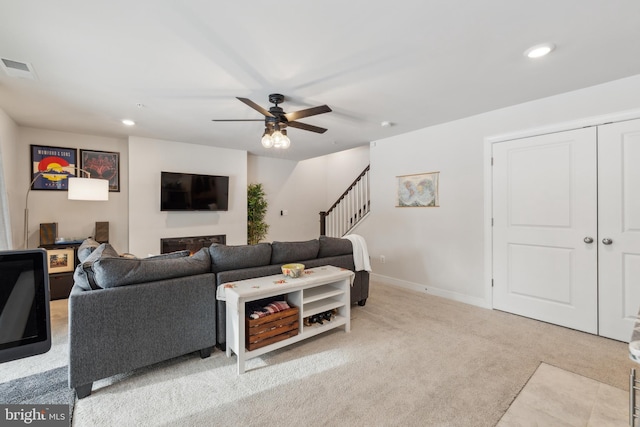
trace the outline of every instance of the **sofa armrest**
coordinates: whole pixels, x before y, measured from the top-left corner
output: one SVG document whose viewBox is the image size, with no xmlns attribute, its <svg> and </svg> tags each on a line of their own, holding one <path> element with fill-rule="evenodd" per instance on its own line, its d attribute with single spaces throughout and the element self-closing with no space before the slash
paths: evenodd
<svg viewBox="0 0 640 427">
<path fill-rule="evenodd" d="M 86 291 L 74 286 L 69 298 L 69 386 L 74 388 L 88 384 L 94 381 L 216 345 L 216 295 L 215 274 L 208 273 L 198 275 L 107 289 Z"/>
</svg>

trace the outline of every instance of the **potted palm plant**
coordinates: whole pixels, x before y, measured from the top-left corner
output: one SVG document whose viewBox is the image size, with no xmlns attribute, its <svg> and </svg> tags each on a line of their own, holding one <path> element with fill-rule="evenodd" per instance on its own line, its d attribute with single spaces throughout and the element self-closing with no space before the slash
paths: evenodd
<svg viewBox="0 0 640 427">
<path fill-rule="evenodd" d="M 269 226 L 264 220 L 267 210 L 268 204 L 262 184 L 259 183 L 255 184 L 249 184 L 247 192 L 247 216 L 248 214 L 247 228 L 248 244 L 253 245 L 258 243 L 266 237 L 269 227 Z"/>
</svg>

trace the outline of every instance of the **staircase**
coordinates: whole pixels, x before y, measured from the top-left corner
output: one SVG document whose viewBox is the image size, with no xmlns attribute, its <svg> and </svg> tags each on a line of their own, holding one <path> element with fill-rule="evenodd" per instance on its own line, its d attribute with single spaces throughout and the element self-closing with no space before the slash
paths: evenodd
<svg viewBox="0 0 640 427">
<path fill-rule="evenodd" d="M 369 171 L 371 166 L 367 166 L 364 170 L 349 187 L 327 211 L 320 212 L 320 235 L 324 235 L 330 237 L 342 237 L 348 234 L 370 213 Z"/>
</svg>

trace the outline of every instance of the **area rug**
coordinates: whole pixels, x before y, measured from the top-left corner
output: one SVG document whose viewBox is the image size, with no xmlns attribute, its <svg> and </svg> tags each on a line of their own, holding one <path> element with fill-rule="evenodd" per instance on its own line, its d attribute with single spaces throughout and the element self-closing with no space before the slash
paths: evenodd
<svg viewBox="0 0 640 427">
<path fill-rule="evenodd" d="M 69 419 L 71 419 L 75 403 L 75 394 L 73 390 L 68 387 L 68 367 L 64 366 L 25 377 L 16 379 L 0 384 L 0 403 L 5 404 L 69 404 Z"/>
</svg>

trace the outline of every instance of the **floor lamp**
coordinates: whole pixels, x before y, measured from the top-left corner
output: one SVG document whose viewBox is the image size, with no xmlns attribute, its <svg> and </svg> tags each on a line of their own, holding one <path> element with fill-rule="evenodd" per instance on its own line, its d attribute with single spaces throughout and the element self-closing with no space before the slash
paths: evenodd
<svg viewBox="0 0 640 427">
<path fill-rule="evenodd" d="M 109 181 L 105 179 L 99 179 L 91 178 L 90 173 L 83 169 L 77 168 L 78 172 L 86 173 L 86 177 L 70 177 L 67 179 L 68 183 L 68 200 L 74 200 L 97 201 L 108 201 L 109 191 Z M 31 188 L 35 181 L 40 177 L 51 171 L 50 169 L 38 172 L 29 185 L 25 198 L 24 223 L 24 248 L 27 249 L 28 243 L 28 220 L 29 216 L 28 205 L 28 201 Z"/>
</svg>

